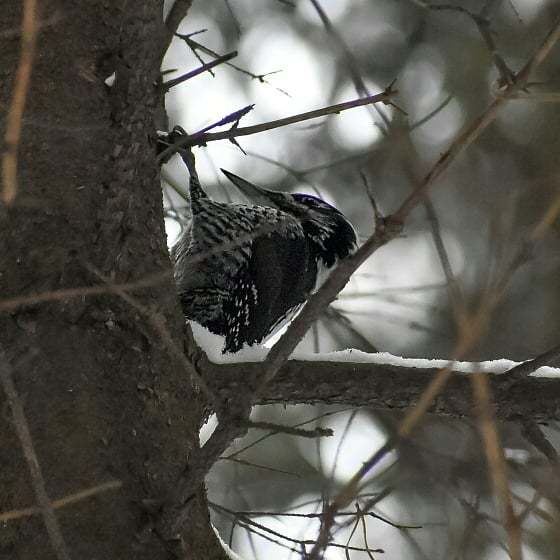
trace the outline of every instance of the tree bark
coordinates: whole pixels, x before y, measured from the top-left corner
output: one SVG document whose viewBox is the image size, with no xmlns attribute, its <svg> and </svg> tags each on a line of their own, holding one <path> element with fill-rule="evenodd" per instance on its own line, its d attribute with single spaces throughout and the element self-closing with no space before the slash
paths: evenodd
<svg viewBox="0 0 560 560">
<path fill-rule="evenodd" d="M 414 406 L 438 370 L 434 368 L 418 368 L 366 362 L 302 361 L 288 360 L 271 383 L 266 386 L 259 397 L 257 404 L 333 404 L 391 410 L 404 410 Z M 560 379 L 525 375 L 514 379 L 506 373 L 489 375 L 497 417 L 501 420 L 514 420 L 525 418 L 546 422 L 560 419 Z M 251 383 L 256 385 L 262 373 L 262 363 L 216 364 L 206 363 L 203 368 L 214 391 L 225 401 L 250 390 Z M 472 416 L 474 404 L 469 374 L 454 370 L 444 390 L 430 408 L 430 412 L 445 416 L 459 418 Z"/>
<path fill-rule="evenodd" d="M 162 198 L 153 142 L 155 114 L 163 108 L 158 82 L 162 43 L 167 35 L 162 22 L 162 3 L 154 0 L 73 2 L 53 0 L 41 4 L 40 20 L 48 22 L 40 28 L 19 153 L 17 198 L 11 207 L 0 207 L 0 295 L 4 298 L 100 284 L 99 274 L 116 282 L 129 282 L 170 270 L 163 223 Z M 169 497 L 186 464 L 188 455 L 197 445 L 203 405 L 187 374 L 146 316 L 162 317 L 174 344 L 182 348 L 183 323 L 169 274 L 166 280 L 134 293 L 134 306 L 115 294 L 75 298 L 19 308 L 0 315 L 0 340 L 27 421 L 50 501 L 114 480 L 123 485 L 55 510 L 71 558 L 168 558 L 170 546 L 150 530 L 150 504 Z M 33 505 L 37 503 L 11 411 L 13 404 L 0 389 L 0 513 Z M 0 558 L 56 558 L 40 514 L 10 520 L 0 528 Z M 3 4 L 0 17 L 0 87 L 3 129 L 20 51 L 21 1 L 9 0 Z M 202 491 L 183 537 L 183 556 L 193 559 L 225 557 L 211 529 Z M 109 89 L 103 81 L 116 71 L 115 87 Z"/>
</svg>

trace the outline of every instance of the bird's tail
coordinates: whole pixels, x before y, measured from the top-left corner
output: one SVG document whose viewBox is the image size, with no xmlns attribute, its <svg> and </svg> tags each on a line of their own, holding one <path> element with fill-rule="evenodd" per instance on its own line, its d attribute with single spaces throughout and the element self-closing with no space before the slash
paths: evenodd
<svg viewBox="0 0 560 560">
<path fill-rule="evenodd" d="M 190 193 L 193 200 L 195 199 L 206 198 L 206 194 L 203 190 L 200 183 L 196 169 L 196 164 L 194 155 L 190 147 L 176 147 L 176 153 L 178 153 L 188 169 L 190 177 Z M 176 125 L 171 132 L 161 137 L 165 139 L 165 144 L 168 146 L 175 145 L 180 138 L 187 136 L 186 131 L 181 126 Z"/>
</svg>

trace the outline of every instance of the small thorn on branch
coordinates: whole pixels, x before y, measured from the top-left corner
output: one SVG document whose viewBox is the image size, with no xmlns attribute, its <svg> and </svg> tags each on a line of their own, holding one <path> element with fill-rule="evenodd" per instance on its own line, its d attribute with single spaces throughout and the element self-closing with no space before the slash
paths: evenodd
<svg viewBox="0 0 560 560">
<path fill-rule="evenodd" d="M 385 89 L 383 93 L 387 94 L 387 99 L 381 102 L 385 105 L 391 106 L 396 110 L 405 116 L 409 116 L 407 112 L 391 100 L 392 97 L 398 94 L 398 90 L 394 89 L 394 85 L 398 82 L 396 76 Z"/>
<path fill-rule="evenodd" d="M 189 149 L 194 145 L 200 145 L 204 147 L 205 143 L 197 144 L 192 143 L 192 139 L 205 133 L 210 130 L 233 122 L 232 130 L 236 129 L 241 119 L 254 108 L 254 103 L 227 115 L 218 121 L 211 124 L 199 131 L 189 136 L 181 126 L 175 126 L 171 134 L 161 134 L 158 138 L 159 145 L 167 145 L 167 148 L 159 151 L 157 160 L 160 164 L 166 163 L 173 154 L 185 149 Z"/>
</svg>

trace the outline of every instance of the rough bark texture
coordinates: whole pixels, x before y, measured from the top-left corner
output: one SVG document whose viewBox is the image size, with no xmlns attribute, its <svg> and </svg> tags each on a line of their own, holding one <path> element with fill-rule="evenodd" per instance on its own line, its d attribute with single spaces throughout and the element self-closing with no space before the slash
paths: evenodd
<svg viewBox="0 0 560 560">
<path fill-rule="evenodd" d="M 66 0 L 41 2 L 41 18 L 58 16 L 58 22 L 41 30 L 19 152 L 19 192 L 14 207 L 0 209 L 0 295 L 6 297 L 99 283 L 91 267 L 120 283 L 170 269 L 163 226 L 161 193 L 152 142 L 155 112 L 161 110 L 162 98 L 156 87 L 163 30 L 160 0 L 70 2 Z M 145 317 L 114 294 L 39 305 L 0 315 L 0 342 L 8 355 L 51 501 L 115 478 L 124 486 L 56 511 L 72 558 L 168 558 L 169 550 L 153 532 L 143 530 L 149 517 L 142 500 L 160 500 L 170 493 L 186 464 L 187 454 L 196 446 L 202 406 L 184 371 L 172 357 Z M 27 469 L 5 397 L 0 390 L 0 512 L 34 505 L 35 501 Z M 54 558 L 40 515 L 12 521 L 0 527 L 0 558 Z M 163 282 L 133 295 L 140 304 L 163 315 L 176 344 L 182 345 L 182 321 L 172 285 Z M 206 506 L 200 502 L 185 534 L 185 556 L 194 559 L 224 557 L 210 528 Z M 19 36 L 12 32 L 0 38 L 0 106 L 5 117 L 19 55 Z M 1 5 L 0 30 L 18 30 L 21 22 L 21 1 L 9 0 Z M 116 86 L 109 91 L 103 80 L 116 70 Z"/>
<path fill-rule="evenodd" d="M 341 404 L 353 406 L 365 406 L 377 409 L 403 410 L 414 406 L 432 378 L 437 373 L 437 369 L 410 368 L 369 363 L 305 361 L 289 360 L 271 383 L 266 386 L 258 401 L 262 404 L 308 403 Z M 491 374 L 490 379 L 497 416 L 503 420 L 526 418 L 544 422 L 560 419 L 560 379 L 523 376 L 513 380 L 506 374 Z M 217 365 L 206 363 L 204 369 L 216 392 L 227 399 L 247 390 L 247 385 L 259 379 L 263 365 L 258 363 Z M 431 406 L 430 411 L 442 415 L 456 417 L 467 417 L 473 414 L 472 386 L 468 375 L 454 371 L 445 389 Z"/>
</svg>

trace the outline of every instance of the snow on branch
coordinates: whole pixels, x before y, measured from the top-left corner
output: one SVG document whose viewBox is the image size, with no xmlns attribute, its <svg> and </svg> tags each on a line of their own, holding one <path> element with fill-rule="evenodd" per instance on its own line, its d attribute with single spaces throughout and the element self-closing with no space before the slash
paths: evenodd
<svg viewBox="0 0 560 560">
<path fill-rule="evenodd" d="M 450 364 L 445 360 L 412 359 L 396 357 L 386 353 L 370 354 L 353 350 L 342 352 L 310 355 L 296 354 L 280 370 L 278 374 L 262 392 L 257 404 L 286 403 L 322 403 L 372 407 L 386 409 L 405 409 L 414 406 L 430 380 L 442 368 Z M 432 406 L 429 412 L 456 417 L 471 415 L 473 409 L 469 373 L 482 370 L 488 373 L 495 399 L 496 415 L 504 421 L 530 416 L 534 420 L 560 419 L 560 369 L 544 365 L 537 357 L 531 370 L 529 361 L 520 363 L 505 359 L 482 362 L 457 362 L 452 365 L 452 373 L 449 385 Z M 218 391 L 234 394 L 247 390 L 250 383 L 259 379 L 264 364 L 258 362 L 230 363 L 208 363 L 205 367 L 209 381 Z M 558 363 L 560 355 L 557 350 L 548 363 Z"/>
</svg>

